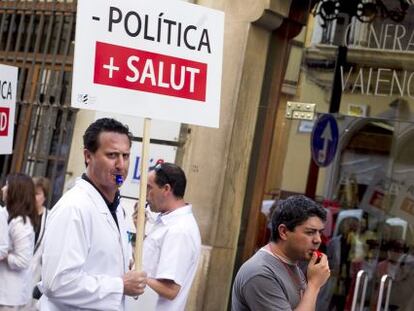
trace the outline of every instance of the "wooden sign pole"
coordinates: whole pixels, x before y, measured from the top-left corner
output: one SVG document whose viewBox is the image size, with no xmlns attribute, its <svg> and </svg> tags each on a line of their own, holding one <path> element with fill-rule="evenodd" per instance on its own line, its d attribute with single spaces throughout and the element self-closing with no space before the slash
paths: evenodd
<svg viewBox="0 0 414 311">
<path fill-rule="evenodd" d="M 150 134 L 151 118 L 144 118 L 144 126 L 142 146 L 140 185 L 139 205 L 138 209 L 136 234 L 135 257 L 135 271 L 142 271 L 142 260 L 143 242 L 144 236 L 145 216 L 146 196 L 149 156 L 150 138 Z"/>
</svg>

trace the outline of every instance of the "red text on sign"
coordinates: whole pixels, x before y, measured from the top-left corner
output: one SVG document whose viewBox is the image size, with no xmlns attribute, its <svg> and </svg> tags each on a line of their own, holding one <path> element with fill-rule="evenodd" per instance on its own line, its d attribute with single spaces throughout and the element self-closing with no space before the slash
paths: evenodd
<svg viewBox="0 0 414 311">
<path fill-rule="evenodd" d="M 7 136 L 8 134 L 9 117 L 10 113 L 10 109 L 6 107 L 0 107 L 0 136 Z"/>
<path fill-rule="evenodd" d="M 94 73 L 94 83 L 99 84 L 165 95 L 201 101 L 205 101 L 206 95 L 207 69 L 207 64 L 170 56 L 100 42 L 96 42 L 96 49 Z"/>
</svg>

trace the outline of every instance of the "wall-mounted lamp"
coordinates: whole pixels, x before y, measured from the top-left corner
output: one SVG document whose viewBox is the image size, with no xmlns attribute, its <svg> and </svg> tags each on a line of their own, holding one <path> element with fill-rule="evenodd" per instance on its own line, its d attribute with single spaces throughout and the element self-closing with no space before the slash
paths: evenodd
<svg viewBox="0 0 414 311">
<path fill-rule="evenodd" d="M 395 22 L 401 22 L 405 17 L 408 9 L 410 5 L 414 4 L 414 0 L 396 0 L 392 1 L 374 0 L 317 0 L 313 10 L 313 16 L 320 16 L 321 26 L 326 28 L 327 22 L 337 19 L 342 14 L 346 14 L 351 17 L 355 16 L 360 21 L 366 23 L 372 22 L 377 17 L 388 18 Z M 392 8 L 389 6 L 388 2 L 393 2 Z"/>
</svg>

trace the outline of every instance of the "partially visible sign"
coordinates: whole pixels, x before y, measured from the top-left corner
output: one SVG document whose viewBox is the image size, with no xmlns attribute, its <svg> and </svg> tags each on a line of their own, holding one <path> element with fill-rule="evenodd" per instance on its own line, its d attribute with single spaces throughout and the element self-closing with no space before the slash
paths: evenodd
<svg viewBox="0 0 414 311">
<path fill-rule="evenodd" d="M 363 104 L 348 104 L 348 115 L 358 117 L 365 117 L 367 116 L 368 106 Z"/>
<path fill-rule="evenodd" d="M 179 139 L 181 124 L 176 122 L 160 120 L 152 120 L 151 125 L 151 139 L 164 140 L 164 141 L 177 142 Z M 139 117 L 117 114 L 111 114 L 111 116 L 119 121 L 124 124 L 128 125 L 130 131 L 134 137 L 143 137 L 144 119 Z M 96 119 L 108 117 L 107 113 L 98 111 L 95 115 Z"/>
<path fill-rule="evenodd" d="M 412 225 L 414 225 L 414 185 L 410 183 L 410 184 L 406 185 L 400 189 L 399 193 L 395 200 L 390 212 L 393 215 L 401 218 L 407 221 Z"/>
<path fill-rule="evenodd" d="M 313 129 L 311 136 L 311 149 L 312 157 L 316 164 L 321 167 L 325 167 L 329 165 L 332 161 L 335 155 L 337 149 L 338 141 L 338 136 L 339 132 L 337 123 L 335 119 L 332 115 L 328 114 L 324 114 L 318 118 Z"/>
<path fill-rule="evenodd" d="M 13 145 L 14 123 L 16 101 L 17 79 L 18 68 L 10 66 L 0 64 L 0 154 L 12 154 Z"/>
<path fill-rule="evenodd" d="M 397 180 L 387 177 L 384 171 L 380 170 L 377 170 L 369 185 L 365 192 L 360 204 L 361 208 L 368 213 L 376 217 L 381 218 L 390 213 L 390 210 L 393 206 L 396 196 L 396 195 L 401 187 L 401 183 Z"/>
<path fill-rule="evenodd" d="M 219 122 L 224 25 L 224 13 L 182 1 L 166 0 L 107 1 L 95 0 L 78 0 L 72 95 L 72 103 L 74 107 L 192 124 L 217 127 Z"/>
<path fill-rule="evenodd" d="M 139 196 L 140 171 L 142 143 L 138 142 L 132 142 L 129 170 L 128 176 L 124 183 L 120 189 L 122 196 L 133 198 L 138 198 Z M 151 144 L 150 147 L 149 161 L 148 166 L 150 167 L 156 164 L 157 160 L 161 159 L 166 162 L 170 162 L 174 163 L 176 154 L 176 147 L 156 144 Z"/>
</svg>

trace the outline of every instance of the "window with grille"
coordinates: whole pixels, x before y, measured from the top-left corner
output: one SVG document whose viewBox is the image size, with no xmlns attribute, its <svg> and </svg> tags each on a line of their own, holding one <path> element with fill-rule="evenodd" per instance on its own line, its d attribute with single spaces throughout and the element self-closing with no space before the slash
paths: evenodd
<svg viewBox="0 0 414 311">
<path fill-rule="evenodd" d="M 45 176 L 51 179 L 52 190 L 49 200 L 49 205 L 54 203 L 62 194 L 75 119 L 77 111 L 70 107 L 70 97 L 74 44 L 76 13 L 76 1 L 35 0 L 31 1 L 0 1 L 0 63 L 19 67 L 13 154 L 9 155 L 0 155 L 0 180 L 3 184 L 7 174 L 14 172 L 23 172 L 33 176 Z"/>
</svg>

